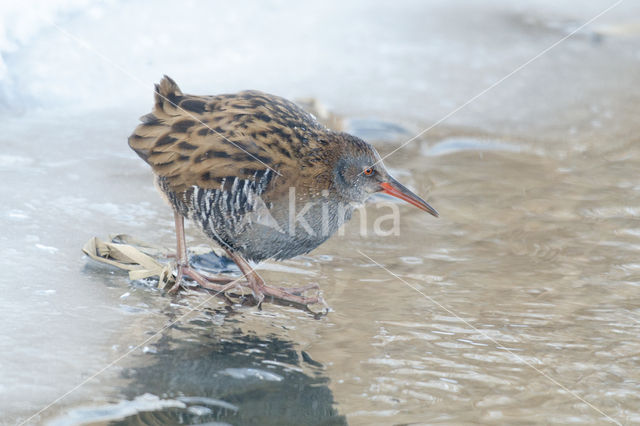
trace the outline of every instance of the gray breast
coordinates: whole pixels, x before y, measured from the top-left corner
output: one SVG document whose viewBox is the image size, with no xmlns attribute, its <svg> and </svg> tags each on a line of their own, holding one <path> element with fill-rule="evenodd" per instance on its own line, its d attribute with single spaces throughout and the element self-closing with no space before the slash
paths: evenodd
<svg viewBox="0 0 640 426">
<path fill-rule="evenodd" d="M 351 205 L 332 201 L 323 197 L 307 200 L 304 204 L 298 203 L 295 207 L 287 206 L 286 210 L 265 205 L 259 206 L 246 217 L 252 218 L 249 225 L 236 235 L 236 247 L 245 257 L 257 261 L 269 258 L 280 259 L 286 259 L 309 252 L 324 242 L 339 229 L 341 225 L 350 219 L 353 209 Z"/>
</svg>

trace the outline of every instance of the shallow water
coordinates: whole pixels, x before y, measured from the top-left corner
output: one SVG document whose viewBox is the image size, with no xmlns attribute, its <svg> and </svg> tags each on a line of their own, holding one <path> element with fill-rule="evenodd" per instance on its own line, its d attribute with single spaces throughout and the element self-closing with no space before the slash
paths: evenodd
<svg viewBox="0 0 640 426">
<path fill-rule="evenodd" d="M 262 309 L 226 305 L 223 300 L 194 292 L 170 298 L 147 282 L 130 282 L 123 272 L 88 261 L 79 251 L 89 237 L 121 233 L 170 248 L 174 243 L 172 215 L 156 193 L 147 167 L 126 145 L 127 135 L 150 106 L 149 88 L 123 97 L 137 101 L 114 108 L 120 92 L 110 78 L 94 92 L 107 98 L 105 107 L 81 90 L 51 106 L 49 98 L 1 118 L 0 188 L 1 314 L 5 331 L 0 334 L 0 423 L 18 424 L 45 408 L 30 424 L 356 424 L 591 424 L 640 422 L 640 179 L 640 126 L 638 121 L 640 41 L 636 34 L 612 31 L 636 13 L 637 6 L 626 5 L 565 43 L 448 120 L 417 138 L 385 161 L 396 177 L 427 199 L 441 214 L 439 220 L 402 203 L 398 235 L 376 236 L 373 224 L 391 210 L 380 197 L 368 206 L 366 221 L 357 216 L 343 231 L 309 255 L 258 267 L 269 283 L 293 287 L 317 282 L 333 312 L 319 318 L 294 308 L 265 303 Z M 609 4 L 591 1 L 579 9 L 542 2 L 506 10 L 490 1 L 466 13 L 444 1 L 427 6 L 409 2 L 403 10 L 346 6 L 333 34 L 318 42 L 325 53 L 346 42 L 333 71 L 316 76 L 324 56 L 306 58 L 294 81 L 284 81 L 274 70 L 260 73 L 260 85 L 280 93 L 306 96 L 327 86 L 321 97 L 344 114 L 348 129 L 374 142 L 384 156 Z M 7 63 L 19 68 L 47 49 L 50 34 L 44 34 L 23 52 L 8 56 Z M 89 28 L 114 25 L 113 7 L 106 7 L 102 20 L 87 24 L 69 17 L 67 28 L 96 38 Z M 87 80 L 103 76 L 90 65 L 51 76 L 57 87 L 85 71 Z M 333 9 L 318 6 L 304 23 L 318 35 Z M 298 12 L 256 8 L 267 24 Z M 222 87 L 252 80 L 250 76 L 222 74 Z M 367 51 L 368 36 L 382 28 L 390 29 Z M 359 15 L 359 37 L 341 24 Z M 8 88 L 36 93 L 28 78 Z M 136 16 L 145 4 L 122 6 L 124 16 Z M 189 229 L 189 244 L 207 243 L 193 228 Z M 186 75 L 203 75 L 182 63 L 175 66 Z M 233 70 L 241 60 L 231 55 L 225 69 Z M 336 81 L 352 88 L 354 95 L 344 94 Z M 227 9 L 219 19 L 235 22 Z M 278 45 L 278 58 L 292 47 Z M 367 73 L 358 66 L 381 64 Z M 129 41 L 115 38 L 112 46 Z M 85 79 L 73 81 L 84 89 Z"/>
</svg>

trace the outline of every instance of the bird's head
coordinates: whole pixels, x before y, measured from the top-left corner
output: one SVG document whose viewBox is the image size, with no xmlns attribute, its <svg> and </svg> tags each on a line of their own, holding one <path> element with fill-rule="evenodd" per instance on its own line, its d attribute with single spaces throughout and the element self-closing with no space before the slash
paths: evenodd
<svg viewBox="0 0 640 426">
<path fill-rule="evenodd" d="M 374 193 L 382 192 L 403 200 L 437 217 L 439 213 L 425 201 L 393 178 L 385 168 L 377 151 L 369 144 L 356 137 L 342 133 L 345 142 L 341 144 L 345 149 L 339 153 L 334 169 L 334 180 L 336 189 L 343 198 L 352 202 L 361 203 Z"/>
</svg>

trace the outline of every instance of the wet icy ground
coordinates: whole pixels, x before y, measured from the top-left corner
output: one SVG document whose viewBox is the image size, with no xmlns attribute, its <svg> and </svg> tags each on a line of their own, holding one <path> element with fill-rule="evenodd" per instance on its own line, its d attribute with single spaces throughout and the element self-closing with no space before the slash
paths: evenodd
<svg viewBox="0 0 640 426">
<path fill-rule="evenodd" d="M 400 238 L 359 237 L 357 224 L 307 257 L 264 267 L 266 278 L 287 286 L 318 281 L 335 312 L 320 321 L 288 308 L 269 306 L 261 312 L 245 308 L 230 314 L 215 300 L 202 307 L 199 295 L 174 299 L 140 283 L 130 283 L 124 273 L 87 262 L 79 250 L 90 236 L 124 232 L 157 244 L 173 245 L 171 213 L 155 193 L 147 167 L 127 148 L 126 139 L 140 116 L 150 109 L 152 84 L 164 73 L 173 76 L 187 93 L 216 93 L 256 88 L 293 98 L 312 95 L 347 117 L 368 119 L 359 128 L 385 153 L 460 106 L 609 6 L 612 2 L 540 2 L 509 6 L 502 2 L 318 3 L 256 2 L 239 10 L 216 3 L 135 2 L 45 2 L 26 11 L 2 5 L 0 117 L 0 253 L 0 319 L 0 410 L 3 424 L 16 424 L 30 417 L 196 306 L 197 310 L 46 410 L 33 424 L 57 417 L 58 424 L 97 420 L 105 413 L 127 424 L 140 424 L 147 416 L 195 423 L 220 419 L 234 424 L 333 421 L 361 424 L 447 421 L 601 423 L 605 418 L 425 299 L 356 253 L 359 249 L 422 286 L 424 291 L 620 422 L 638 421 L 639 403 L 637 361 L 640 315 L 638 294 L 639 128 L 637 116 L 640 51 L 636 3 L 624 2 L 388 159 L 387 164 L 443 213 L 440 221 L 430 220 L 404 207 Z M 374 123 L 395 122 L 410 135 L 379 132 Z M 219 402 L 184 402 L 187 397 L 212 398 L 232 405 L 237 411 Z"/>
</svg>

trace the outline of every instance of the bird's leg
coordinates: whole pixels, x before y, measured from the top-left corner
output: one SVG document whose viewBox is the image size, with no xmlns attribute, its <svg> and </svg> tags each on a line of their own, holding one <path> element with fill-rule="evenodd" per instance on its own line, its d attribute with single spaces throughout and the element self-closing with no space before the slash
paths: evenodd
<svg viewBox="0 0 640 426">
<path fill-rule="evenodd" d="M 175 282 L 169 291 L 170 293 L 177 292 L 181 285 L 184 273 L 184 268 L 188 266 L 187 259 L 186 243 L 184 231 L 184 219 L 178 212 L 174 211 L 174 216 L 177 245 L 177 251 L 176 255 L 177 261 L 177 274 Z"/>
<path fill-rule="evenodd" d="M 308 297 L 301 296 L 303 289 L 314 288 L 314 286 L 309 286 L 301 288 L 290 290 L 282 288 L 273 287 L 266 285 L 264 281 L 247 262 L 239 255 L 227 249 L 225 250 L 229 256 L 238 266 L 253 292 L 258 304 L 261 304 L 265 296 L 271 296 L 278 299 L 291 302 L 302 305 L 308 305 L 318 303 L 324 303 L 324 301 L 320 296 Z"/>
<path fill-rule="evenodd" d="M 204 276 L 199 273 L 189 266 L 188 261 L 184 228 L 184 217 L 174 210 L 174 215 L 177 243 L 177 276 L 174 284 L 169 292 L 177 292 L 182 282 L 183 277 L 187 276 L 193 279 L 201 286 L 207 289 L 219 292 L 223 292 L 238 285 L 236 280 L 219 277 Z M 218 285 L 220 284 L 228 284 L 226 285 Z"/>
</svg>

